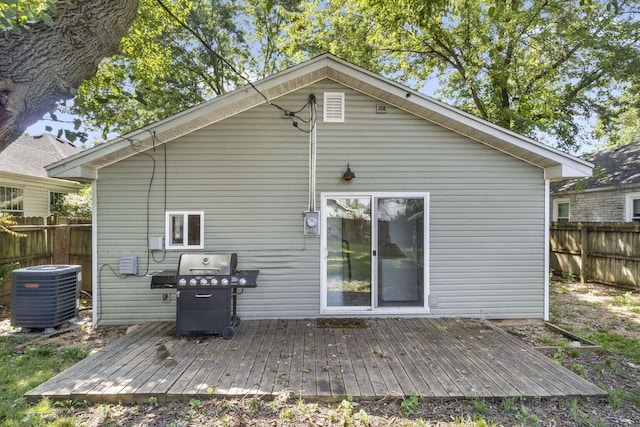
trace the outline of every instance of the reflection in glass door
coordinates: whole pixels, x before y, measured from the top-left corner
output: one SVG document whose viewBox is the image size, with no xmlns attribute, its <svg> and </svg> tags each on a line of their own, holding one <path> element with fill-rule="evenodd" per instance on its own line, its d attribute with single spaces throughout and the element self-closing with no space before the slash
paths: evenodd
<svg viewBox="0 0 640 427">
<path fill-rule="evenodd" d="M 355 312 L 367 310 L 375 312 L 425 312 L 428 286 L 425 282 L 428 247 L 426 235 L 428 228 L 428 193 L 370 193 L 354 195 L 344 194 L 323 196 L 323 215 L 322 238 L 324 254 L 322 296 L 322 308 L 328 311 Z"/>
<path fill-rule="evenodd" d="M 371 199 L 367 197 L 363 198 L 336 197 L 327 199 L 324 207 L 326 214 L 326 242 L 327 248 L 326 271 L 326 301 L 327 307 L 371 307 Z"/>
<path fill-rule="evenodd" d="M 376 207 L 375 211 L 377 244 L 377 307 L 383 307 L 424 306 L 424 198 L 376 198 Z"/>
</svg>

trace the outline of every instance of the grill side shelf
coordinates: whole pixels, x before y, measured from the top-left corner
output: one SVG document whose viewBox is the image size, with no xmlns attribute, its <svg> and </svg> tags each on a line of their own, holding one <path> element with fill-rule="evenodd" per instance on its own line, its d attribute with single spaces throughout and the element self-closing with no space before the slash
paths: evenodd
<svg viewBox="0 0 640 427">
<path fill-rule="evenodd" d="M 160 271 L 150 274 L 151 278 L 151 289 L 160 289 L 175 288 L 177 284 L 177 270 L 163 270 L 165 271 Z"/>
</svg>

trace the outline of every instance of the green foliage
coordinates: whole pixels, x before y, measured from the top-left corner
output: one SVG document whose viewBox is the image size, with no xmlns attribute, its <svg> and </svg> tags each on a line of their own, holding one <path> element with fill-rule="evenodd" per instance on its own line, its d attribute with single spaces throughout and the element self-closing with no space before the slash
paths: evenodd
<svg viewBox="0 0 640 427">
<path fill-rule="evenodd" d="M 52 17 L 56 13 L 58 0 L 5 0 L 0 3 L 0 31 L 10 31 L 16 33 L 20 33 L 39 22 L 43 22 L 48 26 L 53 27 L 55 24 Z M 70 3 L 70 0 L 65 1 Z"/>
<path fill-rule="evenodd" d="M 484 414 L 487 410 L 487 404 L 485 400 L 480 398 L 478 398 L 472 400 L 472 405 L 475 413 L 480 414 Z"/>
<path fill-rule="evenodd" d="M 607 403 L 613 408 L 619 408 L 622 406 L 623 400 L 625 396 L 625 391 L 620 389 L 607 388 Z"/>
<path fill-rule="evenodd" d="M 571 366 L 572 371 L 573 371 L 584 378 L 587 378 L 587 372 L 585 367 L 584 366 L 584 365 L 577 363 L 573 363 Z"/>
<path fill-rule="evenodd" d="M 594 341 L 601 346 L 608 352 L 621 354 L 627 357 L 635 363 L 640 363 L 640 342 L 633 338 L 627 338 L 615 332 L 601 330 L 595 333 L 587 332 L 587 338 Z"/>
<path fill-rule="evenodd" d="M 404 398 L 400 404 L 400 414 L 407 416 L 411 415 L 416 412 L 416 411 L 420 406 L 420 399 L 418 395 L 414 395 Z"/>
<path fill-rule="evenodd" d="M 626 87 L 623 91 L 621 95 L 612 106 L 610 110 L 603 111 L 602 116 L 598 122 L 595 131 L 597 137 L 604 138 L 606 147 L 617 147 L 633 143 L 640 141 L 640 82 L 636 81 L 633 85 Z"/>
<path fill-rule="evenodd" d="M 50 400 L 45 399 L 34 406 L 29 406 L 23 396 L 25 392 L 55 375 L 88 355 L 87 350 L 71 347 L 66 347 L 61 350 L 53 346 L 38 344 L 26 345 L 26 338 L 0 337 L 0 402 L 0 412 L 3 426 L 44 425 L 47 420 L 58 419 L 54 425 L 75 425 L 67 418 L 60 416 Z"/>
<path fill-rule="evenodd" d="M 259 0 L 240 2 L 198 0 L 180 0 L 165 3 L 170 9 L 171 15 L 158 6 L 156 0 L 141 0 L 138 15 L 126 37 L 122 40 L 122 54 L 101 63 L 97 75 L 81 85 L 70 111 L 83 117 L 85 127 L 102 130 L 103 138 L 112 132 L 124 134 L 232 90 L 247 82 L 236 71 L 247 78 L 261 76 L 263 67 L 271 74 L 279 62 L 272 39 L 280 35 L 279 23 L 290 8 L 295 7 L 297 1 L 289 0 L 274 2 L 271 9 Z M 183 28 L 185 22 L 193 32 Z"/>
<path fill-rule="evenodd" d="M 79 191 L 79 193 L 69 193 L 64 195 L 58 207 L 58 213 L 64 217 L 71 218 L 91 219 L 92 214 L 92 190 L 90 186 L 87 186 Z"/>
<path fill-rule="evenodd" d="M 439 95 L 463 110 L 525 135 L 554 140 L 562 147 L 571 148 L 580 144 L 575 137 L 585 134 L 580 121 L 592 116 L 612 120 L 611 107 L 621 93 L 615 89 L 634 79 L 640 62 L 640 54 L 635 45 L 640 24 L 629 12 L 630 5 L 624 4 L 614 8 L 604 2 L 575 0 L 488 3 L 478 0 L 452 0 L 427 10 L 421 0 L 371 0 L 317 1 L 308 4 L 287 30 L 289 38 L 282 48 L 298 58 L 329 51 L 374 71 L 382 71 L 394 78 L 420 85 L 434 78 L 440 82 Z"/>
<path fill-rule="evenodd" d="M 538 425 L 538 416 L 531 412 L 529 408 L 523 404 L 522 404 L 520 408 L 515 415 L 516 419 L 523 425 L 528 426 Z"/>
<path fill-rule="evenodd" d="M 12 263 L 0 265 L 0 286 L 1 286 L 9 281 L 9 276 L 11 272 L 15 269 L 19 267 L 19 263 L 15 262 Z"/>
</svg>

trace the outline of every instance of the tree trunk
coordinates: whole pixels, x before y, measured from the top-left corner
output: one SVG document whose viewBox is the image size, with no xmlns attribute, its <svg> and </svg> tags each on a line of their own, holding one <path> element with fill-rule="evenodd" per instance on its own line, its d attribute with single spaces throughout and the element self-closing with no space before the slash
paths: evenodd
<svg viewBox="0 0 640 427">
<path fill-rule="evenodd" d="M 125 35 L 136 15 L 138 7 L 138 0 L 75 0 L 69 4 L 59 1 L 57 11 L 53 17 L 54 26 L 50 27 L 41 21 L 19 34 L 8 31 L 0 32 L 0 152 L 21 135 L 27 127 L 36 122 L 53 109 L 58 101 L 72 98 L 76 90 L 83 81 L 94 76 L 100 61 L 119 52 L 121 39 Z"/>
</svg>

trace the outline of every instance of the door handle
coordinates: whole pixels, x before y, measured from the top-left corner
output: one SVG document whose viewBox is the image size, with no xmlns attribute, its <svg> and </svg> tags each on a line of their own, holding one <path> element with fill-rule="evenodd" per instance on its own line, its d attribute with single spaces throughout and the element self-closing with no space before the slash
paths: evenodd
<svg viewBox="0 0 640 427">
<path fill-rule="evenodd" d="M 212 297 L 212 294 L 196 294 L 195 297 L 198 298 L 208 298 Z"/>
<path fill-rule="evenodd" d="M 375 250 L 372 251 L 372 256 L 377 256 L 377 251 Z"/>
</svg>

